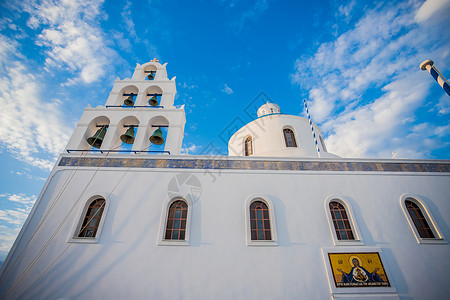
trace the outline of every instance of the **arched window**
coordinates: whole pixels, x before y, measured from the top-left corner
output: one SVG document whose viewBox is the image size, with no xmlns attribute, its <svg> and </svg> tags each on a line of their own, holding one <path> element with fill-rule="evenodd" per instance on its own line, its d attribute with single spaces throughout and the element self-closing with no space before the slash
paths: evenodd
<svg viewBox="0 0 450 300">
<path fill-rule="evenodd" d="M 355 240 L 354 236 L 347 213 L 343 205 L 337 201 L 329 201 L 329 207 L 333 222 L 337 237 L 338 240 Z"/>
<path fill-rule="evenodd" d="M 405 201 L 405 205 L 413 223 L 416 228 L 418 233 L 421 238 L 435 238 L 435 234 L 433 232 L 420 208 L 417 204 L 413 202 L 411 198 L 407 198 Z"/>
<path fill-rule="evenodd" d="M 79 232 L 78 237 L 95 237 L 97 232 L 104 209 L 106 203 L 104 199 L 97 199 L 92 201 L 89 206 L 87 210 Z"/>
<path fill-rule="evenodd" d="M 245 140 L 245 146 L 244 148 L 245 156 L 249 156 L 253 154 L 252 140 L 252 136 L 248 136 Z"/>
<path fill-rule="evenodd" d="M 295 139 L 294 132 L 290 129 L 288 128 L 287 128 L 283 129 L 283 130 L 285 141 L 286 147 L 297 147 L 296 141 Z"/>
<path fill-rule="evenodd" d="M 269 212 L 268 206 L 262 201 L 253 201 L 250 206 L 250 216 L 251 236 L 251 240 L 272 240 Z"/>
<path fill-rule="evenodd" d="M 186 233 L 186 229 L 188 210 L 188 205 L 185 201 L 181 200 L 177 200 L 171 204 L 168 211 L 166 228 L 165 235 L 165 240 L 185 240 Z"/>
</svg>

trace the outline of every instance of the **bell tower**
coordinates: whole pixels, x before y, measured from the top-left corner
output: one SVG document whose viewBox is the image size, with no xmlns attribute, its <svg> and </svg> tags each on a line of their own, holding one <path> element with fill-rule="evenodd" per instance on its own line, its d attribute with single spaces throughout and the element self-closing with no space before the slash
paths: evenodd
<svg viewBox="0 0 450 300">
<path fill-rule="evenodd" d="M 173 105 L 176 92 L 176 86 L 175 77 L 168 79 L 166 68 L 167 63 L 161 65 L 156 58 L 142 65 L 137 64 L 132 78 L 116 79 L 105 105 L 94 108 L 87 106 L 70 139 L 65 150 L 70 153 L 80 151 L 123 153 L 128 154 L 180 154 L 184 135 L 185 117 L 184 105 L 178 108 Z"/>
</svg>

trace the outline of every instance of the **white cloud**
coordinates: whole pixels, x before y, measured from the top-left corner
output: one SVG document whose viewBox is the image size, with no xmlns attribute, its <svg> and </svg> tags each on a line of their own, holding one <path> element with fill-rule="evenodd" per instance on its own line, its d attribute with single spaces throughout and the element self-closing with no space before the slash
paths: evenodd
<svg viewBox="0 0 450 300">
<path fill-rule="evenodd" d="M 127 1 L 121 13 L 121 15 L 126 26 L 127 31 L 131 37 L 135 38 L 136 39 L 137 37 L 135 29 L 135 25 L 133 21 L 131 7 L 132 3 L 131 2 L 127 0 Z"/>
<path fill-rule="evenodd" d="M 186 146 L 183 148 L 182 148 L 181 152 L 187 154 L 195 154 L 196 152 L 197 151 L 202 147 L 194 144 L 190 144 L 190 146 Z"/>
<path fill-rule="evenodd" d="M 99 20 L 105 14 L 100 11 L 103 1 L 85 0 L 67 0 L 55 1 L 51 0 L 35 1 L 25 1 L 22 5 L 23 9 L 30 14 L 30 18 L 26 24 L 31 28 L 41 31 L 36 40 L 37 45 L 42 46 L 47 48 L 46 52 L 47 56 L 45 62 L 48 67 L 61 68 L 79 73 L 77 79 L 85 83 L 89 83 L 97 81 L 105 74 L 111 60 L 116 55 L 114 51 L 106 46 L 106 42 L 102 31 L 99 25 Z M 77 82 L 72 80 L 73 83 Z"/>
<path fill-rule="evenodd" d="M 240 13 L 239 19 L 232 23 L 233 27 L 235 28 L 235 32 L 240 33 L 245 26 L 245 24 L 249 21 L 253 21 L 253 22 L 259 18 L 269 7 L 269 0 L 258 0 L 254 1 L 250 1 L 250 7 L 246 8 L 242 10 L 242 13 Z M 233 0 L 231 5 L 230 3 L 230 7 L 233 8 L 237 5 Z"/>
<path fill-rule="evenodd" d="M 449 114 L 450 112 L 450 98 L 447 94 L 443 94 L 440 98 L 437 107 L 439 109 L 438 113 L 442 115 Z"/>
<path fill-rule="evenodd" d="M 226 84 L 224 84 L 224 87 L 221 91 L 225 93 L 231 95 L 229 94 L 233 94 L 233 90 Z"/>
<path fill-rule="evenodd" d="M 418 158 L 426 157 L 428 149 L 419 150 L 420 140 L 427 135 L 427 131 L 422 131 L 424 124 L 418 124 L 410 131 L 415 134 L 405 138 L 400 138 L 404 132 L 404 127 L 412 126 L 410 117 L 421 102 L 425 95 L 426 86 L 423 82 L 421 74 L 415 74 L 395 81 L 383 88 L 385 94 L 372 103 L 359 107 L 352 111 L 342 114 L 337 118 L 324 123 L 324 128 L 331 129 L 332 133 L 326 140 L 328 148 L 332 152 L 348 157 L 380 156 L 386 157 L 394 150 L 404 157 L 406 155 Z M 416 84 L 414 88 L 410 88 L 412 83 Z"/>
<path fill-rule="evenodd" d="M 198 88 L 198 86 L 194 84 L 187 84 L 185 81 L 182 85 L 180 82 L 179 86 L 180 84 L 180 87 L 185 88 L 189 90 L 191 90 L 197 88 Z"/>
<path fill-rule="evenodd" d="M 124 51 L 130 53 L 132 52 L 133 48 L 131 44 L 129 39 L 125 37 L 123 32 L 120 32 L 115 30 L 111 30 L 110 35 L 115 41 L 117 46 Z"/>
<path fill-rule="evenodd" d="M 3 260 L 5 259 L 7 255 L 19 233 L 21 228 L 19 227 L 12 228 L 5 226 L 0 225 L 0 259 Z"/>
<path fill-rule="evenodd" d="M 0 199 L 9 203 L 12 208 L 4 209 L 0 209 L 0 259 L 4 259 L 9 251 L 34 204 L 37 197 L 33 195 L 29 196 L 22 194 L 0 194 Z"/>
<path fill-rule="evenodd" d="M 450 16 L 444 12 L 448 12 L 448 8 L 450 7 L 450 1 L 448 0 L 428 0 L 423 3 L 423 4 L 419 9 L 416 14 L 415 19 L 417 22 L 422 22 L 428 20 L 430 17 L 438 15 L 447 18 Z"/>
<path fill-rule="evenodd" d="M 28 169 L 27 172 L 23 171 L 10 171 L 11 174 L 22 176 L 26 176 L 29 179 L 33 180 L 46 181 L 47 178 L 32 175 L 28 173 L 29 171 Z"/>
<path fill-rule="evenodd" d="M 434 133 L 435 135 L 440 137 L 445 136 L 450 134 L 450 125 L 445 125 L 447 126 L 439 126 L 434 128 Z"/>
<path fill-rule="evenodd" d="M 414 22 L 416 4 L 408 2 L 390 6 L 385 6 L 366 11 L 365 15 L 348 31 L 338 36 L 336 40 L 320 45 L 312 57 L 301 57 L 296 63 L 296 73 L 292 75 L 293 82 L 309 89 L 310 110 L 313 120 L 319 123 L 328 136 L 326 140 L 329 151 L 344 157 L 391 157 L 391 152 L 398 152 L 400 157 L 429 157 L 432 150 L 443 146 L 435 130 L 439 131 L 435 125 L 427 124 L 426 131 L 412 128 L 418 123 L 414 116 L 415 111 L 424 104 L 430 86 L 433 82 L 424 77 L 426 74 L 419 70 L 418 65 L 424 58 L 433 57 L 441 61 L 446 61 L 450 45 L 449 34 L 440 35 L 433 32 L 431 25 L 424 27 Z M 367 89 L 377 90 L 379 94 L 372 99 L 367 99 Z M 440 110 L 444 114 L 446 104 L 443 99 Z"/>
<path fill-rule="evenodd" d="M 28 207 L 33 205 L 36 199 L 36 197 L 35 195 L 27 196 L 24 194 L 2 194 L 4 195 L 0 195 L 0 197 L 3 196 L 7 196 L 9 201 L 15 202 L 23 204 Z"/>
<path fill-rule="evenodd" d="M 56 99 L 48 103 L 41 99 L 41 89 L 38 83 L 39 79 L 29 71 L 24 64 L 14 59 L 13 53 L 18 54 L 14 43 L 0 34 L 0 66 L 3 71 L 0 77 L 0 144 L 4 147 L 18 159 L 36 167 L 46 170 L 51 169 L 57 156 L 63 149 L 69 137 L 66 132 L 70 132 L 59 109 L 59 103 Z"/>
<path fill-rule="evenodd" d="M 357 1 L 353 0 L 351 1 L 345 5 L 343 5 L 339 6 L 338 10 L 340 15 L 344 16 L 347 22 L 350 19 L 351 15 L 351 13 L 356 4 L 356 2 Z"/>
</svg>

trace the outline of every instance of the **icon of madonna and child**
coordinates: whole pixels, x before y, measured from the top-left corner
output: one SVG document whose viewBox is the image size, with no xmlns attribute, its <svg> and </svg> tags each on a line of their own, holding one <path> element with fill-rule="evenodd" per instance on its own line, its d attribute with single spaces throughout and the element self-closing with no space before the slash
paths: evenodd
<svg viewBox="0 0 450 300">
<path fill-rule="evenodd" d="M 328 253 L 336 287 L 389 287 L 390 285 L 378 252 L 372 252 L 370 253 Z"/>
</svg>

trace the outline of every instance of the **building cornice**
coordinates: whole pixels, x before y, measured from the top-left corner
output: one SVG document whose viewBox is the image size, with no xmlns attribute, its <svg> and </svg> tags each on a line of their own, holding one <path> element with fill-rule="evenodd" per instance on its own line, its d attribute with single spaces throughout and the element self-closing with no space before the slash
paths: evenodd
<svg viewBox="0 0 450 300">
<path fill-rule="evenodd" d="M 99 155 L 85 156 L 81 157 L 78 155 L 62 154 L 57 166 L 60 167 L 72 167 L 139 168 L 152 169 L 156 168 L 175 169 L 200 169 L 223 170 L 253 170 L 312 171 L 385 172 L 403 172 L 450 173 L 450 161 L 442 160 L 373 160 L 363 159 L 359 160 L 351 159 L 303 159 L 261 158 L 218 156 L 163 156 L 155 157 L 154 155 L 145 157 L 129 155 L 117 155 L 113 156 L 107 155 Z"/>
</svg>

